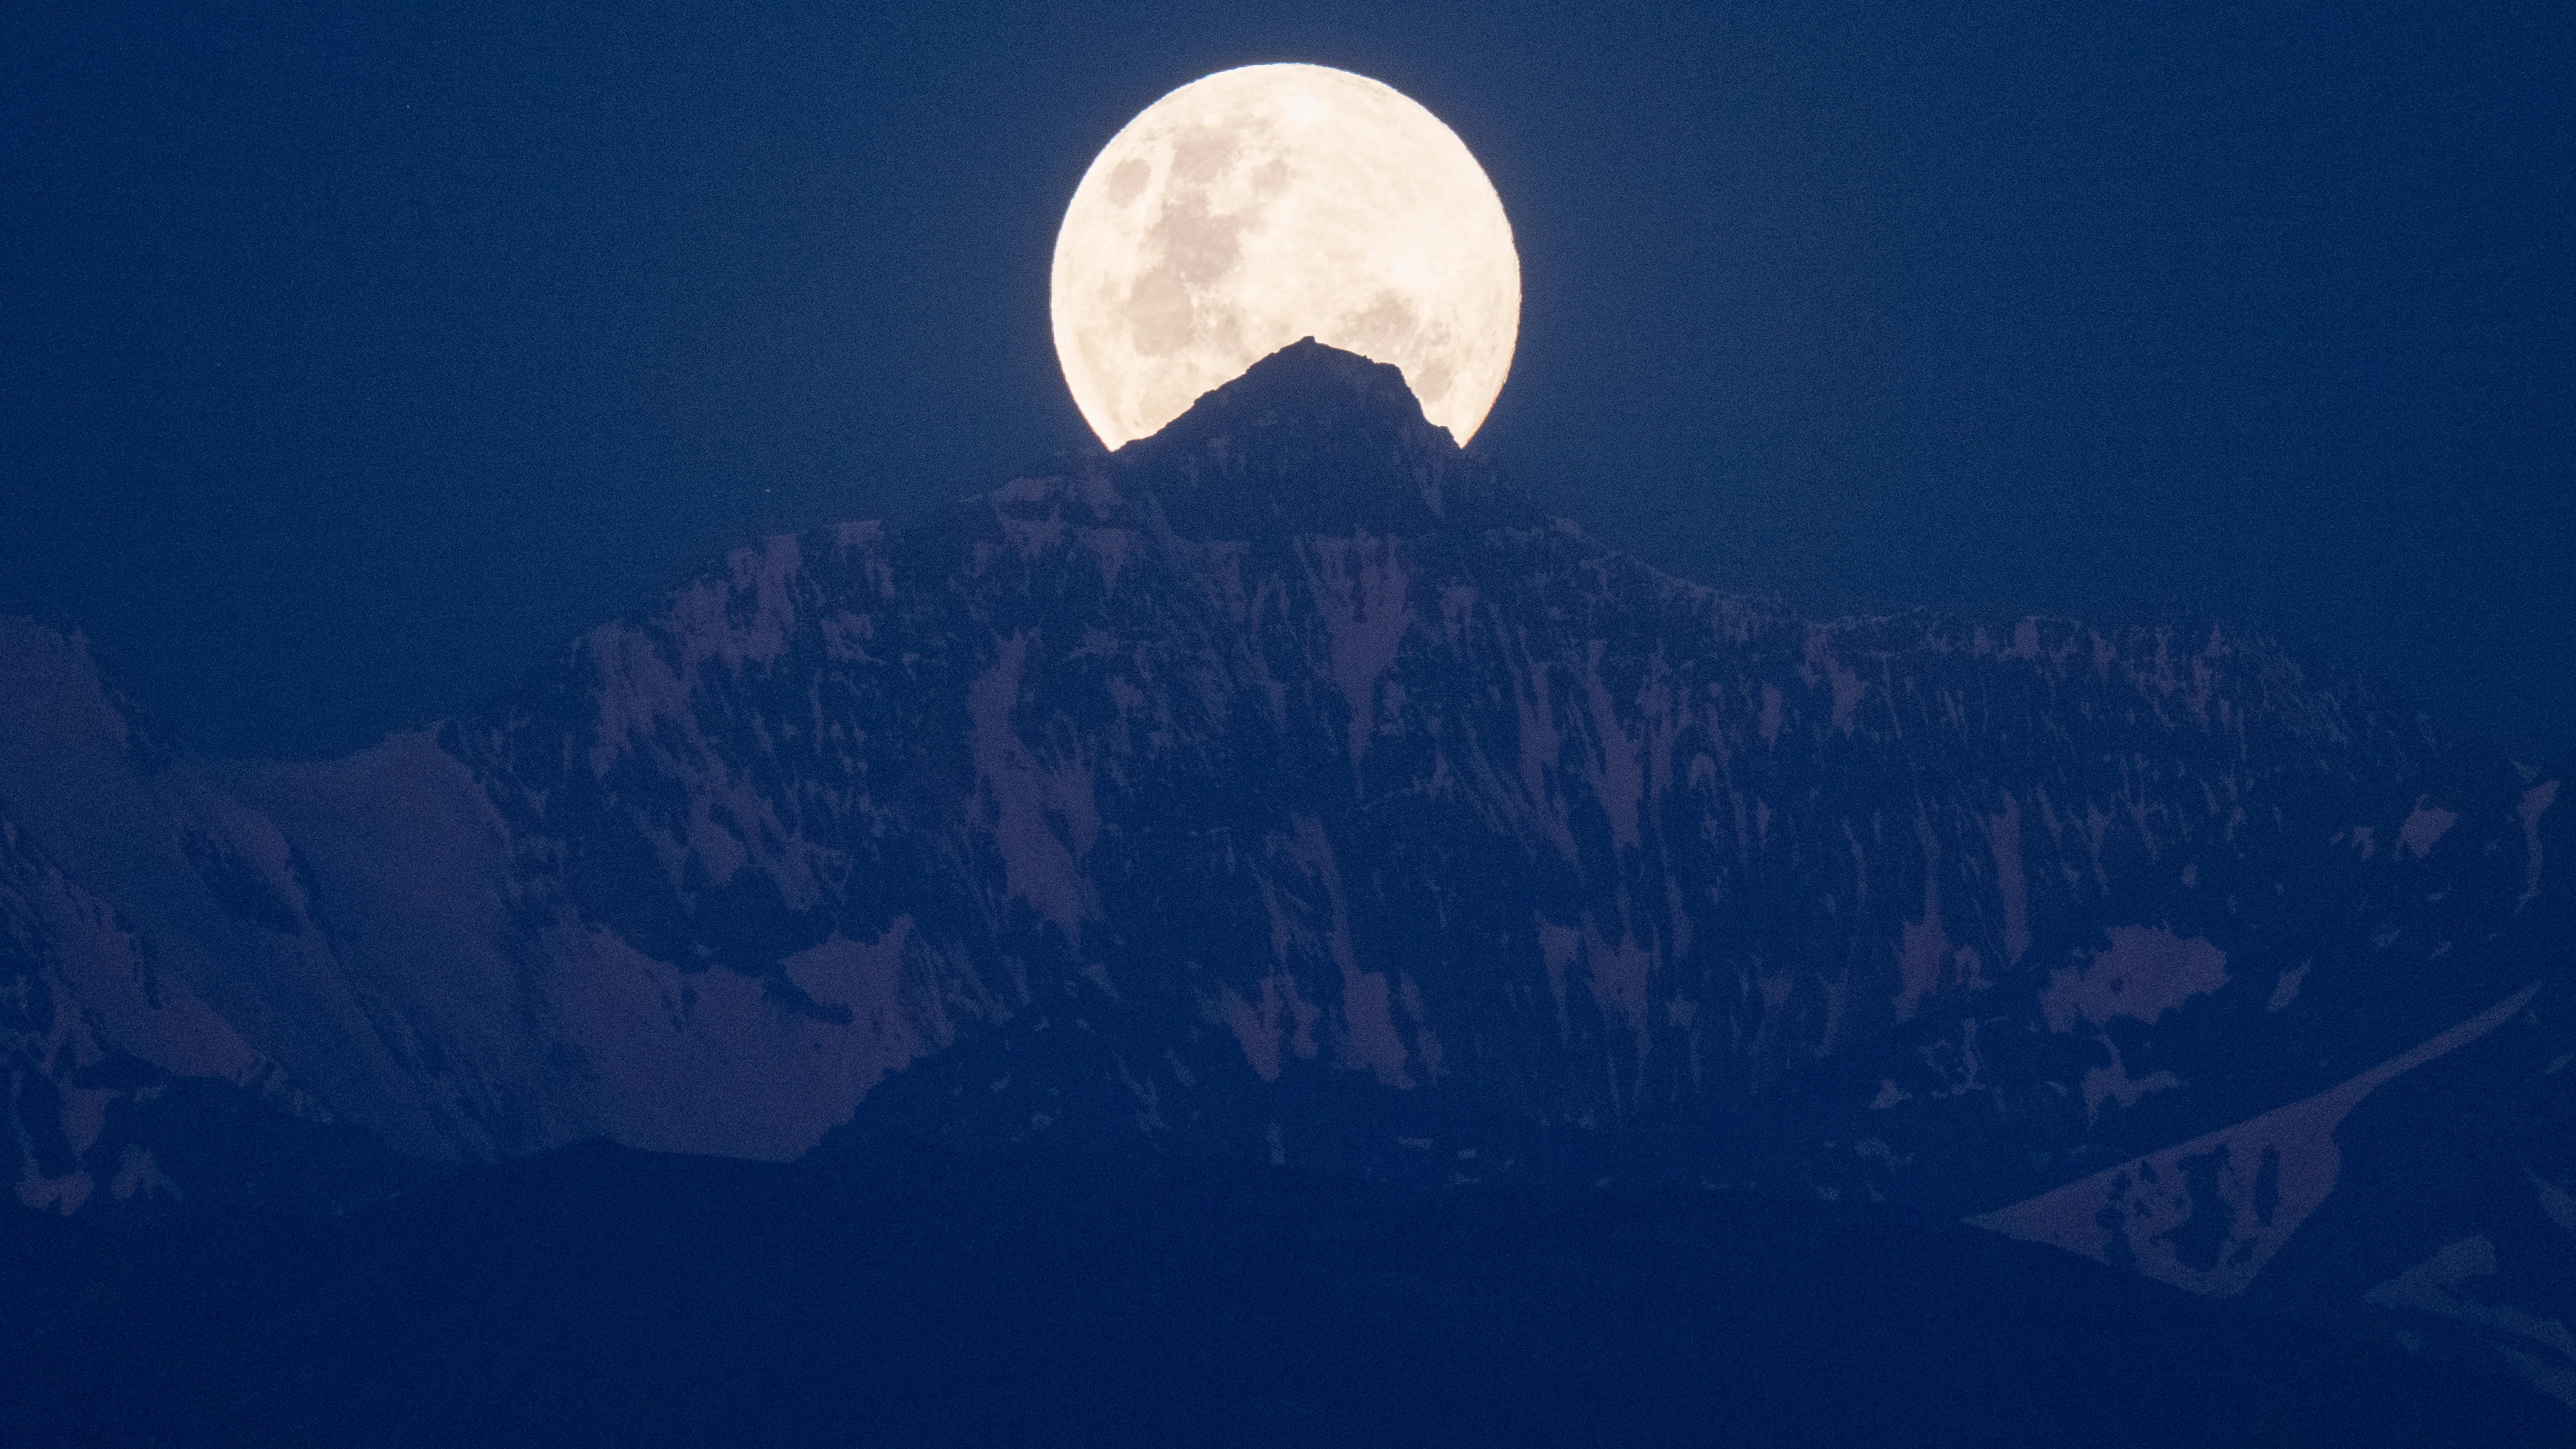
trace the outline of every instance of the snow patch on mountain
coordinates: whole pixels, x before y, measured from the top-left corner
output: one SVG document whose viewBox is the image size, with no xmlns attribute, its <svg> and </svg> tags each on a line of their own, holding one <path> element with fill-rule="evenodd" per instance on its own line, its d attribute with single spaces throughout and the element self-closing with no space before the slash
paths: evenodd
<svg viewBox="0 0 2576 1449">
<path fill-rule="evenodd" d="M 2399 848 L 2420 859 L 2429 855 L 2438 841 L 2458 822 L 2457 812 L 2431 804 L 2428 799 L 2421 798 L 2399 829 Z"/>
<path fill-rule="evenodd" d="M 2226 954 L 2204 938 L 2184 938 L 2163 927 L 2119 926 L 2107 930 L 2110 946 L 2095 954 L 2087 967 L 2054 970 L 2041 1004 L 2051 1031 L 2071 1032 L 2079 1020 L 2097 1027 L 2123 1017 L 2150 1024 L 2196 997 L 2214 993 L 2227 985 Z"/>
<path fill-rule="evenodd" d="M 1968 1219 L 1972 1224 L 2027 1241 L 2047 1243 L 2199 1293 L 2228 1298 L 2242 1293 L 2303 1222 L 2335 1190 L 2341 1166 L 2335 1132 L 2358 1103 L 2387 1081 L 2481 1038 L 2525 1008 L 2542 989 L 2536 982 L 2509 999 L 2330 1090 L 2244 1122 L 2101 1171 L 2038 1197 Z"/>
<path fill-rule="evenodd" d="M 2540 893 L 2543 876 L 2544 856 L 2540 830 L 2542 817 L 2556 801 L 2560 781 L 2553 778 L 2528 787 L 2519 800 L 2517 815 L 2524 833 L 2526 848 L 2526 871 L 2524 888 L 2517 907 L 2529 905 Z"/>
</svg>

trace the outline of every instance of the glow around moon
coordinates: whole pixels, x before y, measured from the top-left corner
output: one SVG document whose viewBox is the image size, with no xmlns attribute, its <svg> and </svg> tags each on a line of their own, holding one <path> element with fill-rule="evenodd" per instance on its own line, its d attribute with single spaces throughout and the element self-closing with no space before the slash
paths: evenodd
<svg viewBox="0 0 2576 1449">
<path fill-rule="evenodd" d="M 1375 80 L 1326 67 L 1285 63 L 1221 71 L 1169 93 L 1121 129 L 1088 169 L 1061 224 L 1050 281 L 1054 341 L 1076 404 L 1108 447 L 1151 434 L 1261 358 L 1305 336 L 1400 368 L 1428 418 L 1464 442 L 1481 424 L 1505 380 L 1515 346 L 1520 303 L 1519 266 L 1508 222 L 1493 186 L 1460 139 L 1422 106 Z"/>
</svg>

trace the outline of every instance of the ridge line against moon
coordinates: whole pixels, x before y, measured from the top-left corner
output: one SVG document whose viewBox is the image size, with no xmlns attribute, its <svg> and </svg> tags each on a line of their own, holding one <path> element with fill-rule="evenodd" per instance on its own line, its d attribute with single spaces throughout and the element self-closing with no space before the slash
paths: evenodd
<svg viewBox="0 0 2576 1449">
<path fill-rule="evenodd" d="M 1521 295 L 1518 257 L 1499 195 L 1464 143 L 1430 111 L 1377 80 L 1320 65 L 1287 63 L 1223 70 L 1170 92 L 1131 120 L 1098 154 L 1075 191 L 1059 231 L 1050 278 L 1051 321 L 1059 360 L 1078 409 L 1106 447 L 1149 435 L 1260 358 L 1306 336 L 1399 368 L 1429 419 L 1463 443 L 1479 428 L 1506 380 L 1516 345 Z"/>
</svg>

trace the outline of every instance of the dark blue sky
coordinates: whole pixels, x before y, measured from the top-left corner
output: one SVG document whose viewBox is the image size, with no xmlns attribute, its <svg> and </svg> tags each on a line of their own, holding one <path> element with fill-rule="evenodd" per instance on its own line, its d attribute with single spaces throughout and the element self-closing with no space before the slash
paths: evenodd
<svg viewBox="0 0 2576 1449">
<path fill-rule="evenodd" d="M 235 753 L 324 752 L 476 703 L 573 634 L 758 532 L 915 510 L 1087 439 L 1053 366 L 1045 276 L 1059 210 L 1097 146 L 1162 91 L 1229 64 L 1304 59 L 1376 75 L 1433 108 L 1485 161 L 1517 228 L 1527 296 L 1519 361 L 1478 446 L 1594 531 L 1680 573 L 1821 610 L 1932 605 L 2115 618 L 2212 611 L 2273 630 L 2314 659 L 2373 669 L 2449 720 L 2530 756 L 2576 748 L 2576 8 L 2564 4 L 1737 5 L 1573 15 L 1569 6 L 864 7 L 383 5 L 144 9 L 41 1 L 0 18 L 0 608 L 82 626 L 140 696 L 199 743 Z"/>
</svg>

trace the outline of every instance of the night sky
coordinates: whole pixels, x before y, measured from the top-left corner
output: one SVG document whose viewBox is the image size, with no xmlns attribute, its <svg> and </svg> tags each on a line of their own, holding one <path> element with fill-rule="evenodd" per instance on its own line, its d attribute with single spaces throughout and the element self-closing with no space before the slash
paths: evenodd
<svg viewBox="0 0 2576 1449">
<path fill-rule="evenodd" d="M 121 680 L 186 738 L 223 753 L 317 754 L 476 705 L 577 633 L 762 532 L 919 510 L 1091 443 L 1054 367 L 1046 273 L 1060 211 L 1096 149 L 1158 94 L 1228 65 L 1301 59 L 1383 79 L 1438 113 L 1484 162 L 1515 224 L 1527 295 L 1516 369 L 1476 447 L 1598 535 L 1680 574 L 1826 613 L 1920 605 L 2119 620 L 2212 612 L 2276 634 L 2313 661 L 2370 670 L 2448 722 L 2531 758 L 2576 745 L 2576 7 L 2565 4 L 1748 5 L 1576 15 L 1566 6 L 915 7 L 481 4 L 115 7 L 42 1 L 0 18 L 0 609 L 83 628 Z"/>
</svg>

